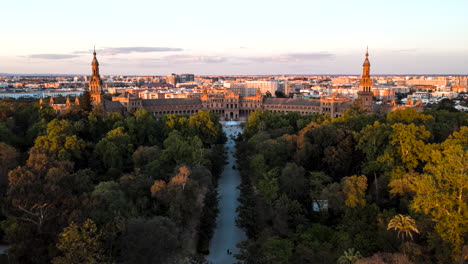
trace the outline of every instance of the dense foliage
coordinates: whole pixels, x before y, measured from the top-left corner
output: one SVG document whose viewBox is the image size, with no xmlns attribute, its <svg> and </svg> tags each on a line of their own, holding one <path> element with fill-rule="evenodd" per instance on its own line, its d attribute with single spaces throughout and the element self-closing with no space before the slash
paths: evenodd
<svg viewBox="0 0 468 264">
<path fill-rule="evenodd" d="M 8 252 L 11 263 L 165 263 L 179 259 L 189 259 L 198 254 L 207 252 L 217 213 L 216 180 L 224 165 L 224 147 L 225 136 L 218 121 L 219 117 L 208 111 L 200 112 L 191 116 L 169 115 L 157 119 L 144 110 L 136 111 L 131 117 L 113 113 L 106 114 L 77 107 L 57 115 L 46 105 L 12 102 L 0 102 L 0 182 L 3 214 L 2 239 L 10 244 Z"/>
<path fill-rule="evenodd" d="M 292 113 L 284 115 L 266 111 L 253 113 L 246 123 L 245 132 L 238 139 L 238 160 L 243 180 L 241 192 L 238 224 L 246 230 L 249 239 L 241 243 L 238 258 L 244 263 L 385 263 L 443 263 L 462 262 L 468 255 L 468 114 L 454 111 L 432 110 L 420 113 L 412 108 L 383 115 L 371 114 L 358 114 L 354 111 L 349 111 L 343 116 L 332 120 L 320 115 L 302 116 Z"/>
</svg>

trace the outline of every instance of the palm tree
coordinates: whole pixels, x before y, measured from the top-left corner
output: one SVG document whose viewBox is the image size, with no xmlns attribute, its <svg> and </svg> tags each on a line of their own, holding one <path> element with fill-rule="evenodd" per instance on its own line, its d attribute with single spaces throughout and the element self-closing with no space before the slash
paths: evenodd
<svg viewBox="0 0 468 264">
<path fill-rule="evenodd" d="M 419 231 L 416 226 L 415 220 L 408 216 L 400 214 L 399 214 L 397 215 L 396 215 L 390 220 L 388 224 L 387 229 L 388 230 L 392 229 L 398 232 L 398 236 L 399 238 L 401 234 L 401 239 L 404 240 L 406 236 L 407 237 L 409 237 L 412 241 L 413 239 L 413 232 L 419 234 Z"/>
<path fill-rule="evenodd" d="M 344 251 L 344 255 L 339 258 L 337 262 L 339 264 L 353 264 L 362 257 L 361 253 L 353 248 L 350 248 Z"/>
</svg>

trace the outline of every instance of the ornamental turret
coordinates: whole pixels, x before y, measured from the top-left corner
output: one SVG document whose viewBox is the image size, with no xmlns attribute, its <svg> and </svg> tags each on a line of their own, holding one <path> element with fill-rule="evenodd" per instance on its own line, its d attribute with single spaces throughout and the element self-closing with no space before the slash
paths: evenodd
<svg viewBox="0 0 468 264">
<path fill-rule="evenodd" d="M 367 49 L 365 56 L 366 56 L 363 65 L 363 71 L 361 80 L 359 84 L 360 90 L 366 92 L 371 92 L 372 85 L 372 81 L 370 75 L 370 64 L 368 56 L 369 56 L 368 50 Z"/>
<path fill-rule="evenodd" d="M 96 56 L 96 52 L 94 48 L 93 57 L 93 59 L 91 64 L 92 68 L 92 75 L 89 84 L 89 89 L 91 100 L 92 100 L 94 104 L 101 104 L 102 102 L 102 94 L 101 96 L 102 90 L 102 81 L 99 74 L 99 64 Z"/>
<path fill-rule="evenodd" d="M 372 88 L 372 81 L 370 75 L 370 69 L 369 54 L 367 49 L 365 56 L 365 59 L 363 65 L 363 71 L 359 85 L 358 98 L 360 101 L 363 108 L 368 111 L 372 111 L 373 109 L 373 94 L 371 90 Z"/>
</svg>

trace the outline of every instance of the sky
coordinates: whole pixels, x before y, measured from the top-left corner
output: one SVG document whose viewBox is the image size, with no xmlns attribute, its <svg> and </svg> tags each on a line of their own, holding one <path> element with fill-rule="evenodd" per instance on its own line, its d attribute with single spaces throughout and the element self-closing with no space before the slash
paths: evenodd
<svg viewBox="0 0 468 264">
<path fill-rule="evenodd" d="M 2 26 L 0 41 L 0 72 L 24 74 L 89 74 L 93 47 L 96 46 L 101 74 L 144 75 L 165 75 L 171 73 L 193 73 L 198 75 L 311 74 L 360 74 L 367 45 L 369 49 L 372 74 L 468 74 L 468 1 L 464 0 L 326 0 L 238 0 L 234 1 L 220 0 L 134 0 L 130 1 L 110 0 L 6 0 L 1 3 L 0 22 Z"/>
</svg>

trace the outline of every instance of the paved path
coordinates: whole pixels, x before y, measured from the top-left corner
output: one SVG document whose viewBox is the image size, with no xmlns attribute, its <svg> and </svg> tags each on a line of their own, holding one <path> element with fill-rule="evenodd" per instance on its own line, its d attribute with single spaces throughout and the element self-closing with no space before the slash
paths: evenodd
<svg viewBox="0 0 468 264">
<path fill-rule="evenodd" d="M 237 261 L 233 256 L 239 252 L 235 245 L 246 238 L 245 234 L 242 229 L 238 228 L 235 223 L 235 219 L 237 215 L 236 210 L 239 204 L 237 200 L 239 196 L 239 191 L 237 188 L 241 182 L 240 176 L 238 170 L 233 168 L 236 164 L 234 155 L 236 150 L 234 141 L 230 135 L 236 135 L 242 131 L 238 122 L 228 121 L 230 122 L 222 122 L 224 131 L 228 137 L 228 141 L 225 145 L 227 152 L 227 159 L 228 163 L 225 167 L 223 172 L 218 182 L 218 191 L 220 200 L 219 205 L 220 212 L 217 219 L 217 226 L 213 237 L 210 243 L 210 253 L 207 259 L 214 264 L 231 264 Z M 230 255 L 226 254 L 228 249 L 233 253 Z"/>
<path fill-rule="evenodd" d="M 0 244 L 0 255 L 2 254 L 6 254 L 6 250 L 10 247 L 8 245 Z"/>
</svg>

